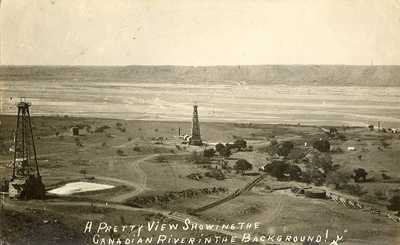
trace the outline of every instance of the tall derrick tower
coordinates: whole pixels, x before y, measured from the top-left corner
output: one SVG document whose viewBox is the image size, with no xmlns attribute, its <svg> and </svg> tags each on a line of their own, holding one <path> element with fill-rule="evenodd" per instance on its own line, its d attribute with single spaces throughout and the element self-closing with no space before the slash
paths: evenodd
<svg viewBox="0 0 400 245">
<path fill-rule="evenodd" d="M 202 145 L 202 141 L 201 138 L 199 121 L 198 116 L 197 105 L 194 105 L 193 108 L 194 108 L 193 112 L 192 127 L 192 136 L 189 143 L 190 145 L 194 145 L 198 146 Z"/>
<path fill-rule="evenodd" d="M 17 104 L 18 110 L 16 128 L 14 139 L 14 152 L 11 179 L 9 183 L 9 195 L 11 198 L 32 199 L 43 198 L 45 194 L 45 188 L 42 182 L 39 170 L 36 153 L 36 149 L 33 136 L 31 120 L 29 111 L 30 103 L 23 100 Z"/>
</svg>

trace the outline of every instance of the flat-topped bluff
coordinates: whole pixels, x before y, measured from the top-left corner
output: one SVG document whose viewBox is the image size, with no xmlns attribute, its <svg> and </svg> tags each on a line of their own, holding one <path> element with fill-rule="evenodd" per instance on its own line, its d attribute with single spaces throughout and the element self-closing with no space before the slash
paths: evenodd
<svg viewBox="0 0 400 245">
<path fill-rule="evenodd" d="M 53 80 L 58 81 L 69 80 L 86 81 L 143 82 L 147 81 L 156 82 L 216 82 L 243 81 L 252 84 L 268 85 L 277 84 L 295 85 L 338 86 L 400 86 L 400 66 L 360 66 L 338 65 L 258 65 L 254 66 L 0 66 L 0 80 L 10 80 L 14 81 L 23 80 Z"/>
</svg>

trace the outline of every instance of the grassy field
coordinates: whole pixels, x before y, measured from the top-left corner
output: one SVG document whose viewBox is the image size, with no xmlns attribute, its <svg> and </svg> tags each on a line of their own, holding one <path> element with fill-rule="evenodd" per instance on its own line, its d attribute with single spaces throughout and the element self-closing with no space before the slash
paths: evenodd
<svg viewBox="0 0 400 245">
<path fill-rule="evenodd" d="M 53 202 L 66 201 L 71 202 L 78 201 L 107 203 L 118 202 L 124 203 L 133 197 L 162 195 L 166 193 L 205 188 L 223 187 L 227 189 L 227 193 L 217 193 L 185 198 L 172 199 L 162 205 L 153 205 L 156 209 L 181 212 L 204 205 L 221 198 L 244 186 L 256 177 L 240 175 L 235 171 L 224 170 L 225 180 L 219 180 L 206 176 L 218 163 L 218 158 L 212 159 L 210 164 L 196 164 L 193 160 L 193 152 L 201 152 L 205 148 L 182 145 L 178 133 L 178 129 L 186 133 L 190 133 L 190 122 L 131 121 L 106 119 L 63 117 L 33 117 L 32 121 L 37 148 L 39 163 L 44 182 L 47 188 L 78 180 L 83 180 L 116 185 L 114 191 L 107 191 L 75 195 L 71 197 L 52 197 L 49 201 Z M 269 192 L 264 187 L 282 184 L 295 184 L 295 182 L 283 182 L 268 176 L 257 187 L 235 199 L 196 215 L 202 220 L 215 223 L 253 222 L 258 221 L 263 225 L 258 234 L 278 233 L 283 234 L 325 234 L 327 228 L 331 234 L 342 234 L 346 229 L 345 244 L 395 244 L 399 242 L 398 225 L 388 219 L 368 213 L 339 206 L 331 200 L 317 200 L 294 195 L 288 190 Z M 366 128 L 337 128 L 347 139 L 329 138 L 331 147 L 343 149 L 340 153 L 330 153 L 334 164 L 339 164 L 342 170 L 349 174 L 356 168 L 364 168 L 368 173 L 367 182 L 358 184 L 367 192 L 360 196 L 353 197 L 385 210 L 388 198 L 399 190 L 400 168 L 400 138 L 397 134 L 370 131 Z M 271 157 L 266 150 L 274 139 L 278 142 L 289 141 L 294 143 L 295 149 L 304 150 L 304 143 L 320 138 L 328 138 L 319 127 L 303 126 L 220 123 L 201 123 L 202 139 L 209 143 L 230 142 L 240 138 L 245 139 L 254 150 L 234 152 L 226 161 L 230 167 L 239 159 L 246 159 L 253 164 L 253 171 L 264 165 Z M 73 234 L 63 238 L 66 245 L 72 239 L 83 241 L 88 238 L 80 236 L 85 223 L 89 218 L 98 221 L 105 220 L 119 224 L 126 222 L 140 223 L 150 219 L 160 219 L 145 212 L 103 208 L 95 209 L 89 207 L 47 206 L 46 202 L 29 201 L 28 205 L 15 203 L 8 208 L 7 217 L 25 217 L 13 223 L 9 218 L 2 225 L 29 239 L 29 232 L 35 232 L 35 226 L 27 231 L 20 230 L 17 224 L 28 223 L 25 219 L 44 220 L 40 213 L 29 216 L 27 206 L 31 205 L 36 208 L 47 207 L 49 214 L 57 216 L 58 224 L 57 232 L 63 229 Z M 8 148 L 12 142 L 12 131 L 15 127 L 15 116 L 0 116 L 0 137 L 3 143 L 0 158 L 0 178 L 6 178 L 11 171 L 7 164 L 12 160 Z M 81 127 L 79 136 L 73 136 L 70 129 L 74 126 Z M 204 177 L 198 180 L 186 177 L 195 172 Z M 335 190 L 346 195 L 352 195 L 345 190 Z M 378 198 L 377 192 L 384 192 L 384 198 Z M 382 177 L 383 172 L 390 177 L 390 181 Z M 354 147 L 356 151 L 348 151 L 347 147 Z M 155 140 L 156 137 L 163 137 L 164 141 Z M 14 241 L 16 237 L 8 237 L 9 241 Z"/>
</svg>

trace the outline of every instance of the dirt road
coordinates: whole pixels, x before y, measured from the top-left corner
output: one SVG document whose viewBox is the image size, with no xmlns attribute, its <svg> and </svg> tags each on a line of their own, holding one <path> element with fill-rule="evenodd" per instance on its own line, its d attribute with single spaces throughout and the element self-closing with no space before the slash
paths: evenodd
<svg viewBox="0 0 400 245">
<path fill-rule="evenodd" d="M 114 197 L 110 199 L 110 201 L 115 202 L 122 203 L 137 195 L 141 193 L 146 189 L 147 177 L 147 176 L 143 170 L 141 169 L 140 164 L 146 161 L 158 156 L 160 154 L 154 154 L 150 155 L 132 162 L 131 165 L 139 176 L 139 182 L 129 182 L 134 185 L 135 189 L 135 190 L 115 196 Z"/>
</svg>

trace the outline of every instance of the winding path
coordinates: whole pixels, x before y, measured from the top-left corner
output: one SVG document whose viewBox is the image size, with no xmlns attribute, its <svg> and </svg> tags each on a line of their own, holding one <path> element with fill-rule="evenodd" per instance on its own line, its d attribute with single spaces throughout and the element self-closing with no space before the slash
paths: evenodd
<svg viewBox="0 0 400 245">
<path fill-rule="evenodd" d="M 147 176 L 143 170 L 141 169 L 140 164 L 146 161 L 158 156 L 160 154 L 154 154 L 137 160 L 131 163 L 132 167 L 134 168 L 136 172 L 139 176 L 139 183 L 133 182 L 129 182 L 131 185 L 132 183 L 135 188 L 135 190 L 115 196 L 114 197 L 110 199 L 110 201 L 115 202 L 122 203 L 137 195 L 142 193 L 146 188 L 147 180 Z M 100 177 L 100 176 L 97 178 L 102 179 L 109 179 L 106 177 Z"/>
</svg>

